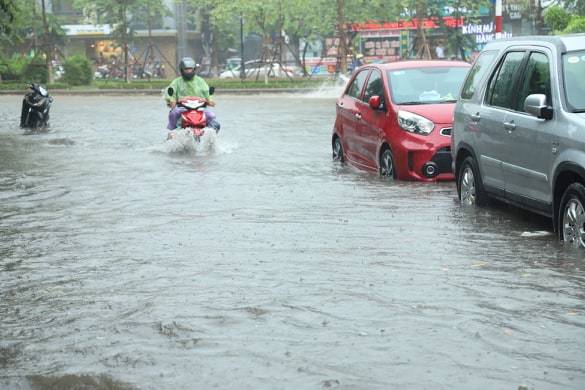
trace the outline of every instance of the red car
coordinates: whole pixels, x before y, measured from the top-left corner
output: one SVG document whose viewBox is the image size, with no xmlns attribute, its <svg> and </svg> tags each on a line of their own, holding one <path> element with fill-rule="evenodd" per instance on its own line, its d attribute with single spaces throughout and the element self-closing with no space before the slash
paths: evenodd
<svg viewBox="0 0 585 390">
<path fill-rule="evenodd" d="M 470 65 L 460 61 L 405 61 L 386 64 L 374 64 L 361 67 L 350 80 L 342 96 L 337 100 L 336 117 L 332 138 L 333 158 L 339 161 L 347 161 L 360 168 L 377 172 L 381 175 L 392 179 L 430 181 L 455 179 L 452 170 L 450 145 L 454 108 L 461 87 Z"/>
</svg>

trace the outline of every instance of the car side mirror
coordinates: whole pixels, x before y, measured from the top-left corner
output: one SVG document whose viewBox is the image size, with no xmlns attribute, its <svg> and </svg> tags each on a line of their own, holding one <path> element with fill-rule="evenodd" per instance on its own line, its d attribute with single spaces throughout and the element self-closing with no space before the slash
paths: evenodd
<svg viewBox="0 0 585 390">
<path fill-rule="evenodd" d="M 370 96 L 369 103 L 368 101 L 370 107 L 375 110 L 376 110 L 380 109 L 381 105 L 381 100 L 380 96 L 375 95 L 371 97 Z"/>
<path fill-rule="evenodd" d="M 167 92 L 168 96 L 172 97 L 174 94 L 174 89 L 172 87 L 168 87 Z"/>
<path fill-rule="evenodd" d="M 210 86 L 209 89 L 209 94 L 210 96 L 214 94 L 215 90 L 215 87 L 214 86 Z"/>
<path fill-rule="evenodd" d="M 546 105 L 547 100 L 546 95 L 542 94 L 531 94 L 525 99 L 524 106 L 524 111 L 538 118 L 548 120 L 552 119 L 553 115 L 553 110 Z"/>
</svg>

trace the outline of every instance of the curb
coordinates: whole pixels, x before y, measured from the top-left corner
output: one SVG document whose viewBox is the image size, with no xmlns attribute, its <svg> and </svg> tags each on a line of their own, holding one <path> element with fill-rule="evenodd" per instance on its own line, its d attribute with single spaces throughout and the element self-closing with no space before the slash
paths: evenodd
<svg viewBox="0 0 585 390">
<path fill-rule="evenodd" d="M 161 95 L 163 90 L 153 89 L 110 89 L 88 90 L 72 90 L 56 89 L 49 91 L 52 96 L 61 95 L 86 95 L 90 96 L 99 95 Z M 242 95 L 269 94 L 296 93 L 300 94 L 315 91 L 315 88 L 267 88 L 265 89 L 221 89 L 216 91 L 215 95 L 229 94 Z M 27 90 L 0 90 L 0 95 L 24 95 Z"/>
</svg>

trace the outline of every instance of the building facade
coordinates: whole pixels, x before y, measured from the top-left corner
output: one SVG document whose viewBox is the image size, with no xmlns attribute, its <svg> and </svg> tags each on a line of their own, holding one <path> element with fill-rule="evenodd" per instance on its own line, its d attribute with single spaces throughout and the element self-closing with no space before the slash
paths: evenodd
<svg viewBox="0 0 585 390">
<path fill-rule="evenodd" d="M 198 28 L 198 15 L 190 11 L 185 1 L 163 0 L 171 15 L 163 17 L 151 26 L 135 22 L 130 26 L 132 31 L 132 39 L 128 46 L 129 63 L 132 68 L 134 78 L 154 77 L 165 78 L 176 77 L 178 61 L 184 56 L 199 57 L 201 44 L 201 33 Z M 104 69 L 109 68 L 108 78 L 119 73 L 124 61 L 124 49 L 115 38 L 113 33 L 114 29 L 111 24 L 99 24 L 97 16 L 88 16 L 74 9 L 71 4 L 71 0 L 52 0 L 47 6 L 48 10 L 52 10 L 53 14 L 66 22 L 62 27 L 65 33 L 65 40 L 60 50 L 63 57 L 79 54 L 85 55 L 98 68 Z M 105 70 L 101 73 L 106 76 Z"/>
</svg>

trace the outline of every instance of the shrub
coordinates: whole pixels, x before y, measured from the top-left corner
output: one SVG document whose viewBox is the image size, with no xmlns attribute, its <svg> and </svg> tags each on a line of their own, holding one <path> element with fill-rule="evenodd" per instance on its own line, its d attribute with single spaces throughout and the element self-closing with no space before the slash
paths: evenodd
<svg viewBox="0 0 585 390">
<path fill-rule="evenodd" d="M 79 55 L 75 55 L 68 58 L 63 65 L 64 69 L 64 73 L 63 80 L 70 85 L 74 86 L 79 85 L 87 85 L 91 83 L 92 79 L 92 69 L 89 60 L 85 56 Z"/>
<path fill-rule="evenodd" d="M 585 16 L 573 16 L 567 26 L 563 31 L 563 33 L 581 33 L 585 32 Z"/>
<path fill-rule="evenodd" d="M 33 82 L 41 83 L 45 84 L 48 79 L 48 74 L 45 60 L 42 56 L 37 56 L 25 66 L 24 70 L 22 74 L 21 80 L 28 83 Z"/>
<path fill-rule="evenodd" d="M 24 56 L 15 55 L 7 59 L 2 59 L 2 64 L 0 67 L 0 72 L 2 76 L 2 81 L 22 81 L 22 76 L 26 67 L 30 62 L 28 58 Z"/>
<path fill-rule="evenodd" d="M 563 8 L 555 5 L 555 6 L 548 7 L 544 13 L 544 20 L 546 25 L 553 31 L 561 31 L 565 29 L 569 23 L 571 17 L 569 13 Z"/>
</svg>

